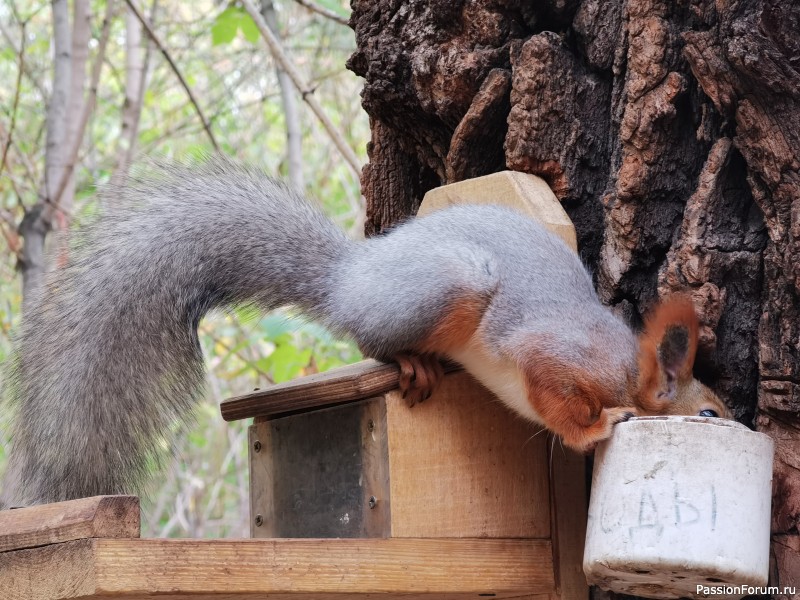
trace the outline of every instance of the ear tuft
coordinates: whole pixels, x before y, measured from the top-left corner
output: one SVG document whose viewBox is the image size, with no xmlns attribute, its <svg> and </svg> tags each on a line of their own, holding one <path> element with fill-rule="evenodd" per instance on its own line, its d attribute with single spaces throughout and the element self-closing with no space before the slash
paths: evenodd
<svg viewBox="0 0 800 600">
<path fill-rule="evenodd" d="M 639 378 L 640 400 L 647 410 L 658 412 L 657 405 L 646 406 L 654 401 L 659 403 L 672 400 L 675 396 L 677 384 L 691 378 L 697 346 L 699 323 L 691 301 L 687 296 L 676 295 L 662 302 L 646 317 L 644 330 L 640 335 Z"/>
<path fill-rule="evenodd" d="M 690 350 L 690 338 L 688 328 L 682 325 L 671 325 L 666 328 L 661 342 L 657 345 L 658 351 L 658 360 L 667 374 L 676 379 L 682 366 L 686 364 L 688 355 Z"/>
<path fill-rule="evenodd" d="M 662 302 L 651 312 L 645 317 L 645 327 L 640 337 L 642 342 L 647 341 L 658 349 L 658 353 L 655 357 L 662 367 L 672 367 L 677 378 L 681 380 L 691 376 L 696 352 L 699 332 L 699 323 L 691 299 L 683 295 L 674 295 Z"/>
</svg>

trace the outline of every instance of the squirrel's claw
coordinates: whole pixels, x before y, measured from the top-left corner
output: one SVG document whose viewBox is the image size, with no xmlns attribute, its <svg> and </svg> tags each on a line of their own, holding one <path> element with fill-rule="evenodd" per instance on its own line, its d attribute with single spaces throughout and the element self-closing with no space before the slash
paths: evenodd
<svg viewBox="0 0 800 600">
<path fill-rule="evenodd" d="M 600 418 L 596 424 L 586 430 L 583 434 L 584 440 L 580 446 L 580 450 L 585 454 L 589 455 L 593 453 L 600 442 L 606 440 L 611 436 L 612 430 L 614 425 L 625 422 L 637 416 L 637 412 L 635 408 L 629 407 L 615 407 L 603 409 Z"/>
<path fill-rule="evenodd" d="M 435 355 L 427 354 L 398 353 L 394 358 L 400 368 L 399 387 L 404 398 L 410 406 L 428 399 L 438 385 L 444 374 L 443 367 Z"/>
</svg>

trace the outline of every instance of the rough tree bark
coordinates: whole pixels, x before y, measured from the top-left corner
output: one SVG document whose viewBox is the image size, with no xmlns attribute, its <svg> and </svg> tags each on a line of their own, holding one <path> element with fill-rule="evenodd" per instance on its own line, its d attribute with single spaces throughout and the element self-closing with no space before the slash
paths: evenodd
<svg viewBox="0 0 800 600">
<path fill-rule="evenodd" d="M 351 0 L 358 48 L 347 65 L 366 80 L 361 100 L 371 119 L 372 137 L 361 182 L 368 206 L 367 233 L 377 233 L 414 212 L 425 192 L 435 186 L 507 168 L 537 174 L 548 181 L 574 221 L 583 257 L 593 270 L 601 297 L 636 325 L 654 300 L 672 290 L 691 290 L 702 319 L 701 351 L 695 373 L 727 399 L 739 420 L 771 435 L 777 443 L 773 507 L 773 582 L 800 587 L 800 63 L 800 4 L 775 0 L 545 0 L 533 4 L 522 0 Z"/>
</svg>

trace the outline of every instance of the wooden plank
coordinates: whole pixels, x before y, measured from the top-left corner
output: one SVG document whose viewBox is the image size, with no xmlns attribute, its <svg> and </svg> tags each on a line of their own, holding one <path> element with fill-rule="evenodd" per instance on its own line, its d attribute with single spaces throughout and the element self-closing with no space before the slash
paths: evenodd
<svg viewBox="0 0 800 600">
<path fill-rule="evenodd" d="M 259 441 L 260 452 L 251 452 L 251 512 L 261 516 L 261 525 L 254 524 L 251 537 L 310 538 L 388 537 L 390 527 L 388 493 L 388 458 L 382 449 L 381 438 L 386 430 L 382 397 L 276 419 L 256 424 L 252 429 L 251 449 Z"/>
<path fill-rule="evenodd" d="M 249 448 L 248 452 L 250 505 L 250 537 L 255 538 L 271 538 L 278 537 L 278 524 L 275 515 L 274 497 L 273 490 L 275 484 L 272 446 L 272 429 L 268 421 L 250 426 L 248 430 Z"/>
<path fill-rule="evenodd" d="M 589 588 L 582 568 L 588 508 L 586 460 L 584 456 L 563 447 L 550 434 L 548 438 L 551 489 L 553 561 L 557 592 L 561 600 L 587 600 L 589 596 Z"/>
<path fill-rule="evenodd" d="M 389 537 L 391 533 L 391 504 L 388 439 L 388 430 L 386 404 L 384 397 L 379 397 L 365 405 L 361 423 L 362 441 L 361 455 L 363 478 L 362 486 L 366 500 L 363 506 L 363 537 Z"/>
<path fill-rule="evenodd" d="M 107 537 L 112 538 L 128 538 L 139 537 L 140 525 L 139 499 L 134 496 L 96 496 L 81 499 L 11 510 L 0 511 L 0 552 L 39 546 L 83 538 Z"/>
<path fill-rule="evenodd" d="M 397 388 L 399 380 L 399 367 L 394 363 L 383 363 L 373 360 L 367 360 L 321 373 L 303 377 L 262 390 L 228 399 L 221 403 L 221 412 L 224 419 L 230 421 L 254 417 L 275 417 L 343 403 L 367 399 Z M 445 364 L 446 373 L 461 369 L 456 364 Z"/>
<path fill-rule="evenodd" d="M 0 553 L 0 587 L 3 599 L 14 600 L 49 600 L 77 598 L 90 598 L 97 590 L 95 571 L 94 539 L 81 539 L 35 548 Z"/>
<path fill-rule="evenodd" d="M 550 534 L 550 498 L 545 434 L 537 435 L 538 428 L 513 414 L 499 403 L 493 395 L 464 372 L 448 375 L 438 390 L 425 402 L 409 408 L 396 391 L 386 395 L 389 442 L 392 537 L 498 537 L 548 538 Z"/>
<path fill-rule="evenodd" d="M 417 215 L 422 217 L 434 211 L 454 205 L 479 204 L 504 205 L 540 222 L 549 230 L 560 237 L 573 249 L 577 249 L 577 240 L 574 226 L 555 195 L 544 180 L 534 175 L 512 171 L 504 171 L 435 188 L 426 193 Z"/>
<path fill-rule="evenodd" d="M 544 540 L 454 539 L 406 539 L 246 540 L 95 539 L 74 541 L 46 547 L 0 554 L 0 588 L 10 600 L 46 600 L 78 598 L 190 598 L 239 599 L 274 598 L 366 598 L 379 593 L 383 599 L 418 598 L 478 598 L 487 595 L 499 598 L 552 593 L 553 585 L 550 543 Z"/>
</svg>

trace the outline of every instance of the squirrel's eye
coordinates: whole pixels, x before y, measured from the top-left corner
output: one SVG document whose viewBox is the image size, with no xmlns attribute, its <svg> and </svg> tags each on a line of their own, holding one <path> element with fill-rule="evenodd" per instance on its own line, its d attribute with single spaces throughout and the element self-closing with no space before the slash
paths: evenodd
<svg viewBox="0 0 800 600">
<path fill-rule="evenodd" d="M 716 418 L 719 417 L 718 413 L 713 410 L 707 409 L 699 412 L 699 416 L 706 417 L 712 417 Z"/>
</svg>

